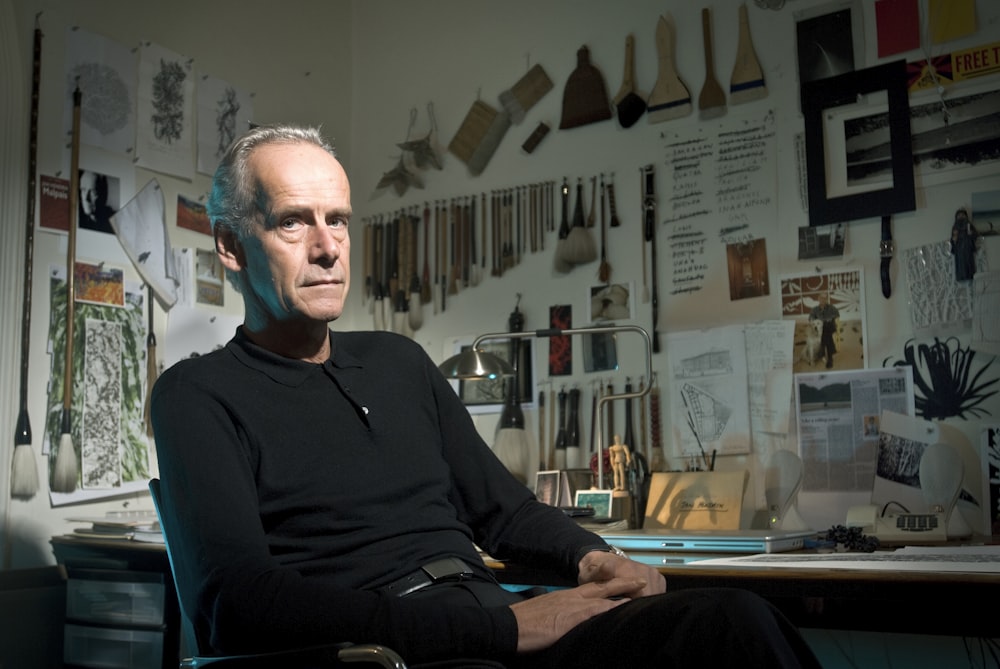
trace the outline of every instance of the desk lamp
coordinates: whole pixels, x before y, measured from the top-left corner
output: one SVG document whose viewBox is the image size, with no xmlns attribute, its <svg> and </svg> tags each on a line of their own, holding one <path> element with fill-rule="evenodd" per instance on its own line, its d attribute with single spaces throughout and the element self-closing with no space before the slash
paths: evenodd
<svg viewBox="0 0 1000 669">
<path fill-rule="evenodd" d="M 482 349 L 483 343 L 488 341 L 530 338 L 549 338 L 559 336 L 604 334 L 615 334 L 621 332 L 630 332 L 639 335 L 643 342 L 646 378 L 652 378 L 651 359 L 651 341 L 647 332 L 641 327 L 632 325 L 609 325 L 566 329 L 550 328 L 531 331 L 487 333 L 477 336 L 469 349 L 451 357 L 438 366 L 446 378 L 464 380 L 495 379 L 514 375 L 515 369 L 504 360 Z M 604 489 L 603 443 L 604 435 L 603 405 L 614 400 L 642 397 L 649 393 L 652 383 L 644 384 L 642 390 L 609 394 L 599 397 L 596 408 L 597 432 L 596 436 L 598 472 L 597 489 Z"/>
</svg>

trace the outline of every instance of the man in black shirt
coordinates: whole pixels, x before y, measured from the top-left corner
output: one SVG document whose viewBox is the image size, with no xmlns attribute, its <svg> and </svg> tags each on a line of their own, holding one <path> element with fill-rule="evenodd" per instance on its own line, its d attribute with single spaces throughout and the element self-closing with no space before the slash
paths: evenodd
<svg viewBox="0 0 1000 669">
<path fill-rule="evenodd" d="M 351 204 L 348 179 L 330 147 L 315 130 L 286 126 L 260 126 L 235 141 L 217 171 L 208 208 L 219 258 L 245 301 L 245 321 L 225 349 L 171 366 L 157 381 L 151 404 L 161 480 L 161 510 L 178 530 L 170 548 L 184 601 L 194 601 L 193 623 L 201 645 L 220 653 L 243 653 L 346 640 L 388 644 L 412 663 L 459 656 L 499 659 L 511 667 L 664 666 L 691 662 L 706 666 L 818 666 L 795 629 L 763 600 L 735 590 L 690 590 L 667 594 L 665 579 L 654 569 L 623 557 L 554 508 L 541 503 L 503 467 L 477 433 L 464 406 L 420 346 L 395 334 L 331 332 L 328 324 L 341 315 L 348 290 Z M 530 596 L 502 589 L 477 553 L 476 544 L 497 558 L 539 564 L 578 582 L 579 586 Z"/>
</svg>

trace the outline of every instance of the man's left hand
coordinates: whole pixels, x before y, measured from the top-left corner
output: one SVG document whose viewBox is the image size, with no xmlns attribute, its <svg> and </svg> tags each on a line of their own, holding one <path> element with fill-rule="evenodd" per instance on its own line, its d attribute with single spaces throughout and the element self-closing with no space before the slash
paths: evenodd
<svg viewBox="0 0 1000 669">
<path fill-rule="evenodd" d="M 579 584 L 607 581 L 615 577 L 639 579 L 647 583 L 642 589 L 628 595 L 632 598 L 664 593 L 666 588 L 665 578 L 653 567 L 604 551 L 595 550 L 585 553 L 579 563 L 579 571 L 578 580 Z"/>
</svg>

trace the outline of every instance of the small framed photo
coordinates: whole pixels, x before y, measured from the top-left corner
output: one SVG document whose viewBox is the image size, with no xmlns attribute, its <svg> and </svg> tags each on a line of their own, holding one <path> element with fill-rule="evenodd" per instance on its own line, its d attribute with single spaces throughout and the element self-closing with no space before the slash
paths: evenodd
<svg viewBox="0 0 1000 669">
<path fill-rule="evenodd" d="M 575 506 L 590 508 L 594 508 L 594 518 L 610 518 L 612 509 L 613 491 L 609 490 L 580 490 L 576 492 L 575 501 Z"/>
</svg>

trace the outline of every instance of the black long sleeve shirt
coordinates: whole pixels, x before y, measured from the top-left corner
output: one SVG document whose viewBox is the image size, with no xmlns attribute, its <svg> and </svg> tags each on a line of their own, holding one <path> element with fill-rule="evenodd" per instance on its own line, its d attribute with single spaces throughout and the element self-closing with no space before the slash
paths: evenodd
<svg viewBox="0 0 1000 669">
<path fill-rule="evenodd" d="M 198 635 L 220 653 L 245 652 L 347 640 L 388 644 L 412 661 L 439 656 L 502 656 L 516 650 L 517 624 L 509 607 L 444 609 L 425 599 L 396 598 L 376 589 L 438 557 L 457 556 L 491 579 L 473 543 L 499 558 L 535 563 L 575 579 L 577 550 L 602 541 L 551 507 L 537 502 L 528 489 L 514 479 L 480 438 L 463 404 L 420 346 L 403 337 L 383 332 L 331 333 L 332 357 L 321 365 L 283 358 L 252 344 L 240 330 L 224 349 L 171 366 L 157 381 L 152 396 L 152 412 L 161 482 L 162 511 L 171 527 L 171 551 L 183 601 L 194 603 L 193 620 Z"/>
</svg>

